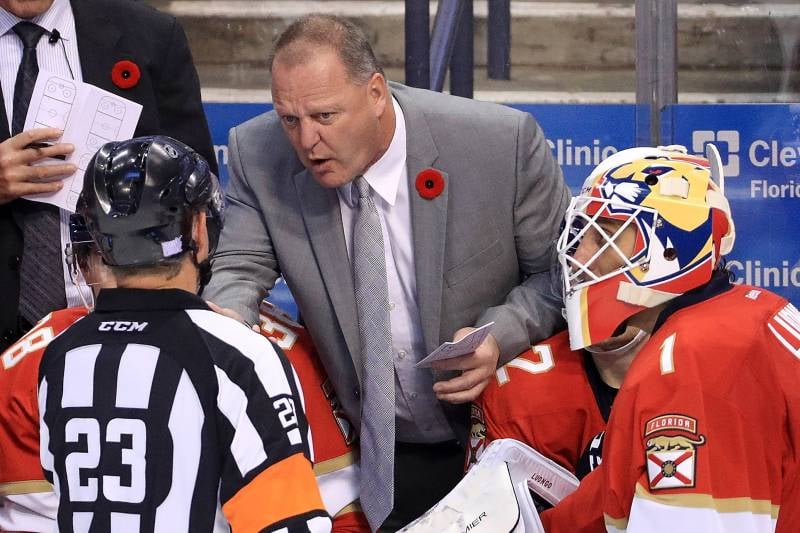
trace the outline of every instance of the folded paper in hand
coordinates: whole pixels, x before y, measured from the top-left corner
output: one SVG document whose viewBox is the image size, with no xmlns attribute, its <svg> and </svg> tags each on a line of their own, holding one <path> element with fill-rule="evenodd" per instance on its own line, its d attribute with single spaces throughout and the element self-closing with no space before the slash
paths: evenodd
<svg viewBox="0 0 800 533">
<path fill-rule="evenodd" d="M 490 322 L 476 329 L 457 341 L 443 343 L 429 355 L 414 365 L 416 368 L 429 367 L 433 362 L 458 357 L 469 354 L 475 351 L 491 332 L 494 322 Z"/>
</svg>

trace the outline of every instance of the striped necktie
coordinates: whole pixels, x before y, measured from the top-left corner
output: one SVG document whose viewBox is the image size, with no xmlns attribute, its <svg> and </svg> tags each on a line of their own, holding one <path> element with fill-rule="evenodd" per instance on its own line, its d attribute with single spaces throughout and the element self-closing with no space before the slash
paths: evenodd
<svg viewBox="0 0 800 533">
<path fill-rule="evenodd" d="M 20 289 L 19 314 L 33 325 L 49 312 L 66 306 L 61 248 L 60 225 L 60 217 L 58 209 L 50 205 L 39 203 L 18 201 L 16 208 L 21 215 L 24 247 L 20 275 Z M 20 133 L 23 129 L 33 90 L 39 70 L 36 52 L 36 47 L 45 30 L 34 23 L 24 21 L 16 24 L 13 29 L 23 43 L 23 53 L 15 84 L 13 107 L 12 136 Z"/>
</svg>

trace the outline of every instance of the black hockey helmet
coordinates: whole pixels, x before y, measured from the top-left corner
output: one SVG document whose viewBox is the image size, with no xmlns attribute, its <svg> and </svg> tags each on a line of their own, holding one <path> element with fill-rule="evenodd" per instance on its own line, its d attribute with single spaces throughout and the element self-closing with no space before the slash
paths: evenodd
<svg viewBox="0 0 800 533">
<path fill-rule="evenodd" d="M 191 220 L 194 213 L 206 210 L 210 256 L 216 248 L 223 222 L 224 198 L 218 180 L 202 157 L 185 144 L 166 136 L 149 136 L 123 141 L 110 142 L 102 146 L 89 163 L 84 176 L 83 188 L 77 203 L 76 212 L 84 218 L 86 226 L 106 263 L 113 266 L 155 266 L 196 247 L 191 236 Z"/>
</svg>

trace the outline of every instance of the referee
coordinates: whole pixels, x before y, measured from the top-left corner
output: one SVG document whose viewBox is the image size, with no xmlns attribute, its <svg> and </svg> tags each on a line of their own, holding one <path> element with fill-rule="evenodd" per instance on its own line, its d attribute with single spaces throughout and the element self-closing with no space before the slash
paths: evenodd
<svg viewBox="0 0 800 533">
<path fill-rule="evenodd" d="M 216 246 L 223 218 L 223 200 L 217 179 L 202 158 L 185 145 L 167 137 L 147 137 L 103 145 L 87 169 L 78 208 L 104 260 L 111 268 L 119 288 L 101 290 L 93 312 L 55 339 L 46 350 L 39 369 L 39 398 L 42 466 L 58 497 L 58 529 L 63 532 L 157 532 L 268 531 L 307 532 L 329 531 L 330 525 L 311 468 L 307 425 L 294 373 L 282 353 L 264 338 L 236 321 L 212 312 L 197 294 L 208 273 L 208 259 Z"/>
</svg>

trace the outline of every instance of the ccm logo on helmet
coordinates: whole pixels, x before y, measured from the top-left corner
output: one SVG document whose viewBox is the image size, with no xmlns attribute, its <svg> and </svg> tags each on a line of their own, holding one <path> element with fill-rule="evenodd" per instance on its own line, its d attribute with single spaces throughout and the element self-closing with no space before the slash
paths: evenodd
<svg viewBox="0 0 800 533">
<path fill-rule="evenodd" d="M 98 327 L 98 331 L 135 332 L 141 332 L 148 326 L 148 322 L 113 321 L 102 321 Z"/>
</svg>

